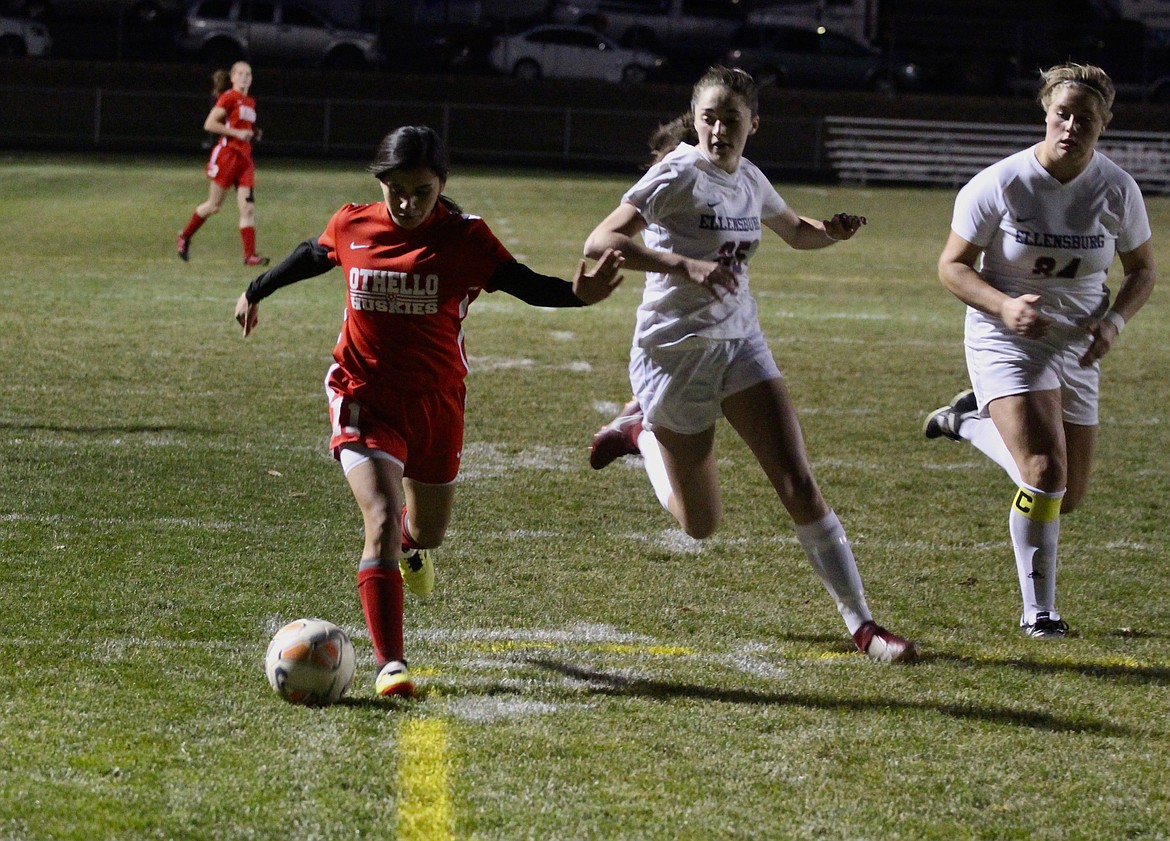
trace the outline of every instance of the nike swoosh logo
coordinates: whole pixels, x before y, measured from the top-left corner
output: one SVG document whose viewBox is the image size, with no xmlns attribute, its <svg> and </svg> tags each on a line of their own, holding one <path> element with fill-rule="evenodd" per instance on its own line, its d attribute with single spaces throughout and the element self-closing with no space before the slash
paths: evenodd
<svg viewBox="0 0 1170 841">
<path fill-rule="evenodd" d="M 711 208 L 715 207 L 722 203 L 721 201 L 717 201 L 715 202 L 707 202 L 707 206 Z"/>
<path fill-rule="evenodd" d="M 352 241 L 349 246 L 351 250 L 367 249 L 372 246 L 368 244 L 363 245 L 359 245 Z"/>
</svg>

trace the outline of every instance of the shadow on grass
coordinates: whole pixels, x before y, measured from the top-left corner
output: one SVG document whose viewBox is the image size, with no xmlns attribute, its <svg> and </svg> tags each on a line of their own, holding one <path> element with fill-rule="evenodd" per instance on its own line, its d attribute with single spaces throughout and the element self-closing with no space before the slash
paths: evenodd
<svg viewBox="0 0 1170 841">
<path fill-rule="evenodd" d="M 848 698 L 801 693 L 765 692 L 750 689 L 729 687 L 719 688 L 646 679 L 633 679 L 619 675 L 596 671 L 549 659 L 529 659 L 530 664 L 576 680 L 588 682 L 594 694 L 623 697 L 641 697 L 656 700 L 667 700 L 679 698 L 736 704 L 794 706 L 846 712 L 909 710 L 933 712 L 962 719 L 1059 732 L 1076 732 L 1109 735 L 1129 735 L 1129 729 L 1112 723 L 1088 718 L 1071 718 L 1040 711 L 1021 710 L 985 705 L 882 699 Z"/>
<path fill-rule="evenodd" d="M 1170 684 L 1170 667 L 1155 665 L 1142 666 L 1119 663 L 1104 663 L 1078 662 L 1074 660 L 1035 660 L 1020 658 L 969 657 L 936 653 L 922 654 L 921 662 L 949 663 L 969 667 L 1013 668 L 1040 674 L 1078 674 L 1091 677 L 1116 679 L 1138 683 Z"/>
</svg>

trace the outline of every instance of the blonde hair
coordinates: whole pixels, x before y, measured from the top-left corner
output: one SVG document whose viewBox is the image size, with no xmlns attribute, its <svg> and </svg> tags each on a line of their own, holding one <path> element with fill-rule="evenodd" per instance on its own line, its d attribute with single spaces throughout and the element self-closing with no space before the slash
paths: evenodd
<svg viewBox="0 0 1170 841">
<path fill-rule="evenodd" d="M 1115 87 L 1107 73 L 1098 66 L 1069 62 L 1051 67 L 1041 73 L 1042 82 L 1038 97 L 1039 102 L 1046 111 L 1054 97 L 1057 89 L 1065 85 L 1078 85 L 1096 95 L 1102 104 L 1101 116 L 1106 119 L 1110 118 L 1115 95 Z"/>
</svg>

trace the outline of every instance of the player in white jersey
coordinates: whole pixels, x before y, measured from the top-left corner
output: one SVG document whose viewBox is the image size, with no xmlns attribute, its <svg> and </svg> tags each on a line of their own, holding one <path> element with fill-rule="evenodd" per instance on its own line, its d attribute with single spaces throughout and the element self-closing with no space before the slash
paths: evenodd
<svg viewBox="0 0 1170 841">
<path fill-rule="evenodd" d="M 758 168 L 742 157 L 747 140 L 759 126 L 757 89 L 749 74 L 716 66 L 696 83 L 691 102 L 697 144 L 683 143 L 652 167 L 587 239 L 586 255 L 621 248 L 627 267 L 648 273 L 631 351 L 630 374 L 635 396 L 616 419 L 595 435 L 589 461 L 598 470 L 622 455 L 641 453 L 657 497 L 689 536 L 702 539 L 715 532 L 723 512 L 713 447 L 715 424 L 722 415 L 749 446 L 796 524 L 796 533 L 815 571 L 834 600 L 858 649 L 877 661 L 910 662 L 917 657 L 917 645 L 876 625 L 868 608 L 854 557 L 839 519 L 827 505 L 812 474 L 792 400 L 764 338 L 748 283 L 747 262 L 758 246 L 764 226 L 796 249 L 817 249 L 851 238 L 866 220 L 843 212 L 824 222 L 800 216 L 785 203 Z"/>
<path fill-rule="evenodd" d="M 1039 98 L 1046 115 L 1045 140 L 978 173 L 960 192 L 955 203 L 951 233 L 938 263 L 943 285 L 967 305 L 965 347 L 972 387 L 929 415 L 923 428 L 927 437 L 969 441 L 1004 468 L 1015 484 L 1008 523 L 1023 601 L 1020 627 L 1028 637 L 1059 638 L 1070 632 L 1056 607 L 1056 579 L 1060 516 L 1076 508 L 1086 493 L 1098 431 L 1099 362 L 1149 297 L 1156 279 L 1150 227 L 1142 195 L 1133 178 L 1094 148 L 1111 117 L 1114 88 L 1105 72 L 1093 66 L 1063 64 L 1045 71 Z M 1111 305 L 1105 277 L 1116 254 L 1125 276 Z"/>
</svg>

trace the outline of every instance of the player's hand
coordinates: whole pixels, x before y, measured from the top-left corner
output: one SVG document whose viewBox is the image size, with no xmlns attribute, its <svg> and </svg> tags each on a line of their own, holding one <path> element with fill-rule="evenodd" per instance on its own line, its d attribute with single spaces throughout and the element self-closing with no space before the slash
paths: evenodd
<svg viewBox="0 0 1170 841">
<path fill-rule="evenodd" d="M 1044 336 L 1048 331 L 1050 323 L 1034 305 L 1040 300 L 1040 296 L 1035 294 L 1027 294 L 1014 298 L 1008 298 L 1001 307 L 1000 318 L 1008 328 L 1018 335 L 1028 338 L 1039 338 Z"/>
<path fill-rule="evenodd" d="M 587 305 L 594 304 L 608 297 L 624 278 L 619 272 L 624 262 L 622 252 L 607 248 L 595 265 L 592 271 L 586 271 L 586 260 L 580 260 L 572 281 L 573 291 L 577 298 Z"/>
<path fill-rule="evenodd" d="M 243 332 L 243 337 L 247 338 L 258 323 L 258 304 L 254 304 L 249 302 L 244 292 L 237 301 L 235 309 L 235 320 L 241 325 Z"/>
<path fill-rule="evenodd" d="M 867 224 L 867 217 L 843 213 L 838 213 L 823 222 L 825 232 L 832 240 L 839 241 L 850 239 L 862 226 Z"/>
<path fill-rule="evenodd" d="M 686 265 L 687 273 L 690 280 L 706 288 L 717 300 L 721 300 L 726 292 L 735 292 L 738 286 L 738 277 L 730 268 L 720 263 L 700 260 L 687 260 Z"/>
<path fill-rule="evenodd" d="M 1098 320 L 1088 325 L 1087 330 L 1091 337 L 1090 343 L 1084 354 L 1079 358 L 1079 364 L 1083 367 L 1088 367 L 1103 357 L 1109 352 L 1116 341 L 1120 332 L 1115 324 L 1108 320 Z"/>
</svg>

